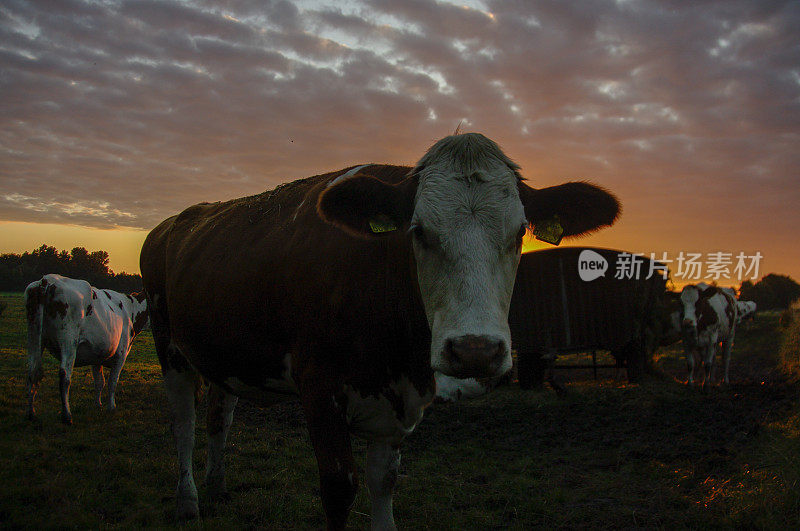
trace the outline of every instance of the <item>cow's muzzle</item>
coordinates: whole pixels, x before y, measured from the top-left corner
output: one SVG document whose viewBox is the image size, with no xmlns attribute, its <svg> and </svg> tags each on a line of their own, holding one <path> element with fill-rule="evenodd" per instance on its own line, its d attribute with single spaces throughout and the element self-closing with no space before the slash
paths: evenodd
<svg viewBox="0 0 800 531">
<path fill-rule="evenodd" d="M 457 378 L 488 377 L 497 375 L 503 366 L 507 355 L 506 345 L 504 341 L 490 336 L 465 335 L 447 340 L 444 350 L 444 358 L 450 368 L 448 374 Z"/>
</svg>

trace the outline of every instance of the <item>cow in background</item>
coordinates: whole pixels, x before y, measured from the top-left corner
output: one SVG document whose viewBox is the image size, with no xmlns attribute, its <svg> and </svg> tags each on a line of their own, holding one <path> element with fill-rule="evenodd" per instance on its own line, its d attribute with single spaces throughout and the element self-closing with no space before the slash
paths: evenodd
<svg viewBox="0 0 800 531">
<path fill-rule="evenodd" d="M 741 300 L 737 302 L 738 312 L 738 321 L 739 323 L 745 320 L 754 320 L 757 307 L 756 303 L 753 301 L 741 301 Z"/>
<path fill-rule="evenodd" d="M 62 422 L 72 424 L 69 400 L 69 391 L 73 367 L 91 365 L 96 393 L 96 403 L 101 406 L 101 394 L 105 383 L 103 367 L 110 368 L 107 408 L 112 411 L 116 406 L 114 396 L 120 373 L 130 350 L 133 339 L 149 323 L 145 293 L 123 294 L 109 290 L 93 288 L 87 281 L 50 274 L 28 285 L 25 291 L 25 302 L 28 330 L 28 365 L 27 390 L 29 399 L 28 418 L 34 418 L 34 401 L 42 376 L 42 354 L 45 347 L 60 361 L 59 378 L 62 407 Z"/>
<path fill-rule="evenodd" d="M 703 388 L 710 382 L 713 372 L 715 356 L 721 342 L 724 364 L 724 383 L 729 384 L 729 365 L 738 317 L 737 301 L 730 291 L 702 283 L 695 285 L 688 285 L 683 288 L 680 299 L 682 307 L 681 329 L 688 370 L 688 384 L 693 386 L 695 368 L 698 363 L 704 368 Z"/>
</svg>

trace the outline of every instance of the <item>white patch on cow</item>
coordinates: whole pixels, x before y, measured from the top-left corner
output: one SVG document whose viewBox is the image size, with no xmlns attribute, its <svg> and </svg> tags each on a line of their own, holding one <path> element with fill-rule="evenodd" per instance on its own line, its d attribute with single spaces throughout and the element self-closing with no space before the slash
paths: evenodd
<svg viewBox="0 0 800 531">
<path fill-rule="evenodd" d="M 382 441 L 392 444 L 398 444 L 411 432 L 422 418 L 424 409 L 431 401 L 433 397 L 432 393 L 421 395 L 407 377 L 403 375 L 400 380 L 389 385 L 389 390 L 403 402 L 402 418 L 398 418 L 398 413 L 394 408 L 392 402 L 382 393 L 377 396 L 371 395 L 362 395 L 360 391 L 347 384 L 343 387 L 343 391 L 347 398 L 347 405 L 345 413 L 348 424 L 353 434 L 371 441 Z"/>
<path fill-rule="evenodd" d="M 292 220 L 293 222 L 296 221 L 298 215 L 305 202 L 305 199 L 300 203 L 295 210 Z"/>
<path fill-rule="evenodd" d="M 372 164 L 364 164 L 351 169 L 344 173 L 338 176 L 333 179 L 327 184 L 326 189 L 342 181 L 355 175 L 360 171 L 365 168 L 374 165 Z"/>
<path fill-rule="evenodd" d="M 682 321 L 688 325 L 693 326 L 697 326 L 697 319 L 695 306 L 699 298 L 699 292 L 696 286 L 686 286 L 682 291 L 680 297 L 682 308 Z"/>
<path fill-rule="evenodd" d="M 400 451 L 387 443 L 372 443 L 368 446 L 366 460 L 366 481 L 371 501 L 371 529 L 396 529 L 394 522 L 392 506 L 392 494 L 398 475 L 400 460 Z"/>
<path fill-rule="evenodd" d="M 480 382 L 476 378 L 458 379 L 437 372 L 434 374 L 436 382 L 436 397 L 446 402 L 454 402 L 463 399 L 475 398 L 484 395 L 491 390 L 491 386 Z"/>
</svg>

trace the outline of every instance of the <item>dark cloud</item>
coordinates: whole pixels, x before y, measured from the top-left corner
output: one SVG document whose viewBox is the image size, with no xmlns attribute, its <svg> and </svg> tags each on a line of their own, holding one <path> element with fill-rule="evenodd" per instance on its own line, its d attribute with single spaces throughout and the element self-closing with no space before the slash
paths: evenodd
<svg viewBox="0 0 800 531">
<path fill-rule="evenodd" d="M 650 217 L 674 218 L 670 227 L 679 234 L 696 233 L 698 226 L 714 227 L 716 241 L 752 230 L 752 222 L 735 215 L 724 228 L 712 221 L 745 206 L 752 219 L 797 221 L 800 105 L 800 6 L 797 2 L 729 1 L 681 2 L 638 0 L 570 2 L 513 0 L 455 2 L 370 0 L 338 3 L 237 0 L 189 3 L 170 0 L 35 2 L 7 0 L 0 9 L 0 219 L 147 228 L 190 203 L 255 193 L 298 177 L 366 161 L 414 162 L 429 144 L 457 127 L 481 131 L 499 141 L 535 184 L 547 185 L 573 178 L 592 178 L 619 192 L 625 203 L 625 217 L 617 230 L 623 243 L 636 242 L 637 227 L 653 227 Z"/>
</svg>

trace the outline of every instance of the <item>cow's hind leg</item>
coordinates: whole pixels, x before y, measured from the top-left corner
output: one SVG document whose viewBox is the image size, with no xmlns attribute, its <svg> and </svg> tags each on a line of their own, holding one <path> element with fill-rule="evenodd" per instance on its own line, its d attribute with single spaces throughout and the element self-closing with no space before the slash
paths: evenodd
<svg viewBox="0 0 800 531">
<path fill-rule="evenodd" d="M 92 365 L 92 370 L 93 380 L 95 391 L 96 404 L 99 406 L 102 406 L 102 402 L 101 397 L 102 391 L 105 386 L 105 379 L 102 365 Z"/>
<path fill-rule="evenodd" d="M 116 408 L 115 395 L 121 372 L 125 362 L 127 354 L 124 350 L 119 349 L 123 351 L 117 353 L 116 361 L 110 370 L 108 385 L 108 400 L 107 409 L 113 412 Z"/>
<path fill-rule="evenodd" d="M 41 290 L 37 284 L 26 290 L 25 296 L 27 327 L 28 370 L 27 379 L 27 388 L 28 400 L 27 419 L 33 419 L 35 415 L 34 404 L 36 395 L 43 376 L 42 363 L 43 345 L 42 341 L 43 309 L 41 302 Z"/>
<path fill-rule="evenodd" d="M 702 363 L 704 371 L 704 378 L 702 386 L 703 390 L 706 390 L 708 386 L 712 384 L 714 365 L 716 350 L 716 344 L 711 344 L 703 349 L 703 356 Z"/>
<path fill-rule="evenodd" d="M 69 398 L 71 379 L 75 361 L 77 344 L 73 341 L 67 340 L 59 342 L 59 349 L 61 353 L 61 366 L 59 370 L 59 384 L 62 407 L 62 413 L 61 417 L 64 424 L 72 425 L 72 419 Z"/>
<path fill-rule="evenodd" d="M 724 366 L 724 374 L 723 381 L 725 385 L 729 384 L 729 368 L 733 343 L 733 339 L 728 339 L 722 343 L 722 350 Z"/>
<path fill-rule="evenodd" d="M 233 419 L 233 414 L 238 398 L 215 384 L 211 384 L 209 392 L 209 399 L 207 417 L 208 441 L 208 451 L 206 473 L 206 485 L 209 498 L 217 500 L 226 499 L 228 495 L 225 482 L 224 449 L 229 430 Z"/>
<path fill-rule="evenodd" d="M 27 417 L 30 421 L 35 418 L 35 409 L 34 405 L 39 386 L 43 377 L 42 360 L 42 351 L 41 347 L 37 347 L 37 352 L 29 351 L 27 383 L 28 404 L 27 413 Z"/>
<path fill-rule="evenodd" d="M 376 530 L 395 530 L 393 515 L 392 500 L 393 491 L 398 475 L 400 459 L 400 450 L 386 443 L 373 442 L 368 446 L 366 461 L 366 479 L 371 501 L 371 529 Z"/>
</svg>

